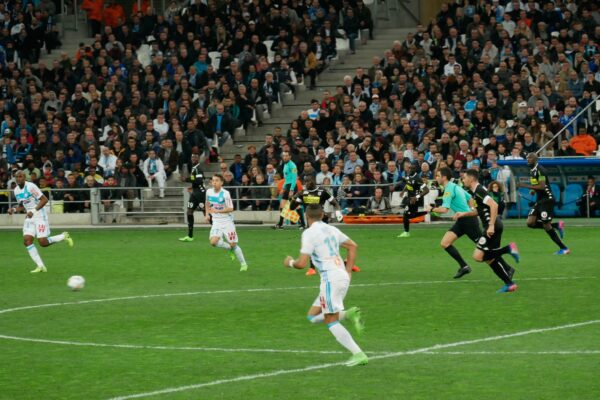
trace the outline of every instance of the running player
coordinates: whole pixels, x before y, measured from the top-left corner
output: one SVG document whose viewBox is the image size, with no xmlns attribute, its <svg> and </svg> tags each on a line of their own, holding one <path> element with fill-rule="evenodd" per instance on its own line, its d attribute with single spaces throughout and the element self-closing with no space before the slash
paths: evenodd
<svg viewBox="0 0 600 400">
<path fill-rule="evenodd" d="M 194 218 L 194 211 L 199 208 L 200 208 L 204 215 L 206 215 L 205 205 L 206 197 L 206 190 L 204 184 L 204 173 L 200 167 L 199 156 L 197 153 L 193 153 L 191 157 L 192 167 L 190 174 L 186 181 L 193 183 L 190 189 L 190 197 L 188 202 L 187 211 L 188 235 L 179 239 L 181 242 L 193 242 Z"/>
<path fill-rule="evenodd" d="M 410 164 L 410 175 L 403 178 L 404 188 L 401 194 L 403 197 L 402 204 L 404 208 L 403 218 L 404 232 L 397 237 L 402 238 L 410 237 L 409 228 L 410 230 L 410 219 L 419 216 L 418 207 L 423 204 L 423 197 L 429 193 L 429 189 L 427 186 L 418 175 L 414 164 Z"/>
<path fill-rule="evenodd" d="M 436 174 L 436 181 L 444 190 L 442 207 L 433 207 L 429 205 L 425 208 L 429 212 L 444 214 L 451 210 L 457 213 L 465 213 L 458 217 L 453 225 L 445 234 L 441 241 L 441 245 L 450 256 L 456 260 L 460 267 L 453 279 L 457 279 L 471 272 L 470 268 L 453 244 L 457 239 L 466 234 L 475 244 L 482 235 L 480 227 L 476 216 L 468 215 L 471 210 L 469 203 L 471 197 L 465 190 L 461 188 L 452 181 L 452 171 L 447 167 L 442 167 Z"/>
<path fill-rule="evenodd" d="M 48 199 L 34 183 L 27 182 L 24 171 L 18 171 L 15 176 L 17 185 L 14 190 L 14 193 L 18 206 L 8 210 L 9 214 L 26 211 L 27 215 L 24 222 L 23 229 L 24 244 L 26 247 L 31 258 L 37 266 L 31 273 L 48 272 L 33 242 L 36 236 L 41 247 L 46 247 L 64 240 L 71 248 L 73 245 L 73 241 L 68 232 L 49 237 L 50 233 L 50 227 L 47 214 L 44 208 L 48 201 Z"/>
<path fill-rule="evenodd" d="M 328 191 L 316 185 L 316 179 L 310 176 L 305 179 L 305 189 L 293 196 L 290 202 L 290 209 L 293 210 L 303 206 L 309 206 L 312 204 L 317 204 L 323 207 L 328 202 L 333 205 L 336 209 L 335 213 L 337 221 L 340 222 L 343 220 L 343 216 L 340 210 L 339 204 L 333 195 Z M 315 275 L 316 271 L 314 265 L 311 264 L 310 267 L 306 273 L 307 276 Z M 360 268 L 355 265 L 351 268 L 353 272 L 360 272 Z M 330 219 L 324 213 L 323 222 L 328 223 Z"/>
<path fill-rule="evenodd" d="M 494 272 L 505 284 L 498 292 L 516 292 L 517 286 L 512 280 L 515 270 L 501 256 L 505 254 L 511 254 L 518 263 L 519 255 L 517 247 L 515 243 L 511 243 L 507 246 L 501 247 L 501 238 L 503 231 L 503 226 L 502 221 L 498 218 L 498 204 L 489 196 L 486 188 L 479 183 L 479 171 L 472 169 L 467 170 L 462 179 L 464 186 L 472 197 L 476 210 L 472 210 L 469 214 L 474 215 L 478 215 L 483 226 L 483 234 L 477 242 L 477 247 L 472 257 L 479 262 L 485 261 L 491 268 Z M 457 213 L 454 218 L 459 218 L 461 213 Z"/>
<path fill-rule="evenodd" d="M 220 174 L 215 174 L 212 178 L 212 187 L 206 191 L 206 201 L 205 206 L 206 214 L 205 219 L 208 224 L 212 218 L 212 226 L 209 237 L 210 244 L 215 247 L 219 247 L 228 250 L 232 261 L 237 259 L 241 266 L 240 271 L 246 271 L 248 267 L 243 254 L 242 250 L 238 245 L 238 239 L 234 222 L 233 213 L 234 209 L 232 200 L 229 192 L 222 187 L 224 179 Z"/>
<path fill-rule="evenodd" d="M 283 167 L 284 181 L 282 199 L 280 203 L 280 210 L 284 209 L 288 200 L 292 197 L 296 188 L 296 183 L 298 176 L 298 172 L 296 164 L 292 161 L 289 152 L 282 152 Z M 280 215 L 279 221 L 274 227 L 274 229 L 282 229 L 284 220 L 283 216 Z M 302 218 L 301 217 L 301 229 L 305 226 Z"/>
<path fill-rule="evenodd" d="M 339 343 L 353 354 L 346 364 L 348 366 L 363 365 L 369 363 L 366 355 L 355 342 L 350 333 L 340 322 L 347 318 L 352 322 L 358 333 L 362 332 L 364 327 L 360 317 L 360 310 L 354 307 L 345 311 L 343 302 L 350 284 L 350 269 L 346 267 L 340 253 L 340 247 L 347 250 L 348 265 L 353 265 L 357 252 L 357 244 L 338 229 L 323 222 L 323 209 L 317 204 L 307 206 L 306 214 L 309 228 L 302 233 L 302 244 L 299 257 L 295 261 L 292 256 L 287 256 L 284 261 L 284 267 L 302 269 L 308 265 L 310 258 L 318 268 L 321 276 L 320 293 L 308 312 L 308 320 L 313 323 L 326 323 L 330 331 Z"/>
<path fill-rule="evenodd" d="M 529 189 L 535 192 L 537 196 L 536 203 L 529 211 L 527 222 L 527 227 L 535 229 L 544 229 L 550 238 L 559 246 L 559 250 L 553 253 L 557 255 L 565 255 L 571 252 L 561 239 L 564 237 L 564 222 L 552 223 L 554 203 L 554 197 L 550 188 L 550 184 L 545 169 L 538 164 L 538 156 L 534 153 L 529 153 L 527 157 L 527 163 L 530 169 L 530 185 L 524 184 L 518 186 Z"/>
</svg>

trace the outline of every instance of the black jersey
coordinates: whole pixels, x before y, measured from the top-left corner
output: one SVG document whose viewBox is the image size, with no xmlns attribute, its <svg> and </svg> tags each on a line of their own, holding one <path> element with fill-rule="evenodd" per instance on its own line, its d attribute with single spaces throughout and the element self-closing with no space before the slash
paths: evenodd
<svg viewBox="0 0 600 400">
<path fill-rule="evenodd" d="M 307 206 L 313 204 L 318 204 L 324 206 L 326 202 L 334 199 L 333 195 L 328 191 L 322 188 L 317 188 L 312 190 L 305 189 L 301 192 L 296 195 L 292 201 L 291 208 L 293 209 L 300 205 Z"/>
<path fill-rule="evenodd" d="M 530 170 L 530 185 L 537 185 L 543 181 L 544 185 L 543 189 L 539 190 L 535 190 L 537 195 L 537 200 L 538 202 L 546 200 L 554 200 L 550 186 L 550 183 L 546 171 L 543 167 L 537 164 Z"/>
<path fill-rule="evenodd" d="M 407 193 L 409 197 L 413 197 L 417 195 L 422 193 L 426 186 L 416 172 L 412 175 L 408 176 L 402 178 L 404 183 L 404 189 Z"/>
<path fill-rule="evenodd" d="M 488 191 L 482 184 L 478 184 L 475 190 L 473 191 L 469 189 L 467 191 L 473 198 L 476 204 L 477 213 L 483 225 L 486 229 L 489 225 L 491 220 L 491 215 L 490 208 L 485 202 L 486 198 L 490 198 Z"/>
<path fill-rule="evenodd" d="M 202 192 L 206 191 L 204 184 L 204 180 L 205 176 L 204 173 L 200 167 L 200 164 L 196 164 L 192 169 L 189 177 L 187 181 L 192 183 L 192 189 L 196 191 L 197 190 L 202 191 Z"/>
</svg>

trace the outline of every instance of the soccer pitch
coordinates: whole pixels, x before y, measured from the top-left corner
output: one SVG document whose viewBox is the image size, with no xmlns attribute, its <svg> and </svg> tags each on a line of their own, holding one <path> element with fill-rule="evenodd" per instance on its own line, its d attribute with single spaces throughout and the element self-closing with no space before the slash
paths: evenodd
<svg viewBox="0 0 600 400">
<path fill-rule="evenodd" d="M 319 276 L 306 277 L 303 271 L 285 269 L 281 264 L 285 255 L 299 255 L 300 231 L 238 227 L 238 234 L 250 268 L 243 274 L 225 251 L 208 246 L 208 229 L 196 229 L 194 243 L 177 242 L 186 229 L 73 230 L 74 249 L 62 244 L 39 250 L 49 273 L 30 275 L 33 265 L 23 245 L 20 231 L 0 231 L 0 399 L 274 399 L 595 399 L 600 392 L 600 276 L 598 254 L 600 227 L 567 226 L 565 240 L 573 254 L 561 257 L 554 256 L 555 246 L 543 231 L 526 229 L 521 226 L 507 225 L 503 241 L 516 240 L 521 250 L 521 264 L 514 263 L 519 290 L 511 294 L 495 294 L 502 284 L 485 264 L 470 263 L 474 271 L 459 281 L 451 280 L 458 266 L 438 245 L 447 226 L 414 226 L 410 239 L 396 239 L 402 227 L 341 227 L 359 246 L 357 263 L 363 271 L 354 275 L 345 306 L 361 306 L 367 331 L 360 337 L 346 324 L 370 359 L 368 366 L 349 368 L 341 365 L 349 356 L 323 325 L 311 325 L 304 316 L 318 293 Z M 86 288 L 79 292 L 68 291 L 65 283 L 70 275 L 84 275 Z M 457 241 L 457 248 L 469 260 L 474 246 L 467 238 Z"/>
</svg>

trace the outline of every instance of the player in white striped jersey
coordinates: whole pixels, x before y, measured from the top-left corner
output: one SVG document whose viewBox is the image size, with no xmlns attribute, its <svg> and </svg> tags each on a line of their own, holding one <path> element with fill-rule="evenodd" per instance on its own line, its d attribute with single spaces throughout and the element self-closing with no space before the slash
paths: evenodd
<svg viewBox="0 0 600 400">
<path fill-rule="evenodd" d="M 309 257 L 317 268 L 321 277 L 320 293 L 308 312 L 308 318 L 310 322 L 315 323 L 325 322 L 333 335 L 340 344 L 353 354 L 346 364 L 348 366 L 363 365 L 368 363 L 368 358 L 356 343 L 349 332 L 340 322 L 347 318 L 353 323 L 356 330 L 360 333 L 364 327 L 360 317 L 360 310 L 355 307 L 345 311 L 343 302 L 350 284 L 351 267 L 346 266 L 340 254 L 340 247 L 347 249 L 347 265 L 354 265 L 357 249 L 357 245 L 350 238 L 335 227 L 322 222 L 323 210 L 320 205 L 314 204 L 307 207 L 305 214 L 307 218 L 309 227 L 302 233 L 302 245 L 298 259 L 294 260 L 291 256 L 287 256 L 284 261 L 284 265 L 289 268 L 304 269 L 309 263 Z"/>
<path fill-rule="evenodd" d="M 224 180 L 221 175 L 217 174 L 212 177 L 211 183 L 213 187 L 208 189 L 206 193 L 206 200 L 205 209 L 207 213 L 205 219 L 207 223 L 210 223 L 210 218 L 212 215 L 212 225 L 209 237 L 210 244 L 215 247 L 219 247 L 228 250 L 233 261 L 237 258 L 240 263 L 240 271 L 246 271 L 248 267 L 241 249 L 238 244 L 238 239 L 234 222 L 233 213 L 234 209 L 232 200 L 229 192 L 222 187 Z"/>
<path fill-rule="evenodd" d="M 28 251 L 30 256 L 37 266 L 31 273 L 46 272 L 47 270 L 33 242 L 35 237 L 43 248 L 65 240 L 72 248 L 73 242 L 67 231 L 55 236 L 50 236 L 50 228 L 47 214 L 44 207 L 49 200 L 34 183 L 27 182 L 25 174 L 22 170 L 16 173 L 16 179 L 17 185 L 14 190 L 14 194 L 18 203 L 17 207 L 9 209 L 9 214 L 25 210 L 27 214 L 24 223 L 23 230 L 24 244 Z"/>
</svg>

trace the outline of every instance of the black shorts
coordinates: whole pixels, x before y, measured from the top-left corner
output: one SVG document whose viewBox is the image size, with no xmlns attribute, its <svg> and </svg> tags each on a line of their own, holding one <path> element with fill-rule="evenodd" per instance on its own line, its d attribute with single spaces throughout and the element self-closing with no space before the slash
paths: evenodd
<svg viewBox="0 0 600 400">
<path fill-rule="evenodd" d="M 529 216 L 536 216 L 539 221 L 544 222 L 551 222 L 553 218 L 554 200 L 543 200 L 535 203 L 535 204 L 529 211 Z"/>
<path fill-rule="evenodd" d="M 459 238 L 464 235 L 467 235 L 472 241 L 476 243 L 482 235 L 481 230 L 477 216 L 472 216 L 468 217 L 459 218 L 449 230 L 449 231 L 454 233 Z"/>
<path fill-rule="evenodd" d="M 477 242 L 476 248 L 485 252 L 496 249 L 500 248 L 503 230 L 503 225 L 501 221 L 497 220 L 494 227 L 494 234 L 490 237 L 487 236 L 486 231 L 487 230 L 485 227 L 482 235 Z M 486 254 L 484 256 L 484 260 L 488 260 L 493 259 Z"/>
<path fill-rule="evenodd" d="M 416 202 L 415 204 L 405 206 L 404 213 L 407 214 L 414 216 L 418 213 L 419 206 Z"/>
<path fill-rule="evenodd" d="M 204 210 L 206 198 L 206 193 L 205 191 L 197 190 L 193 190 L 191 194 L 190 195 L 188 205 L 188 209 L 195 210 L 197 209 Z"/>
<path fill-rule="evenodd" d="M 291 188 L 291 184 L 286 184 L 283 186 L 283 190 L 282 199 L 284 200 L 288 200 L 290 196 L 289 195 L 290 190 Z"/>
</svg>

